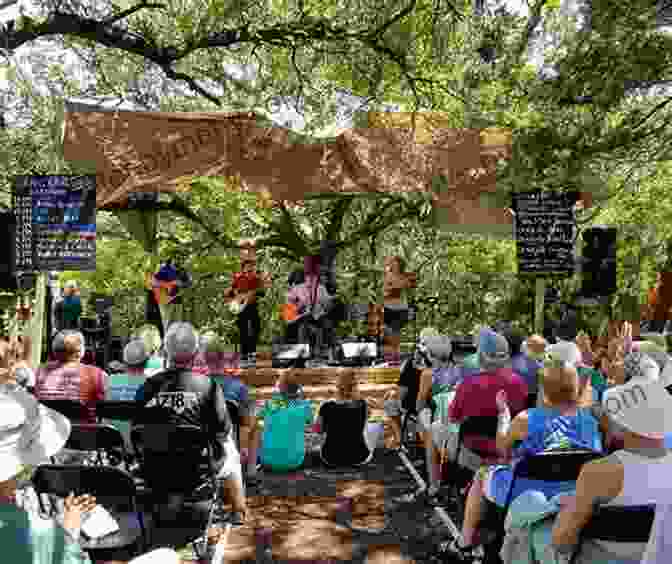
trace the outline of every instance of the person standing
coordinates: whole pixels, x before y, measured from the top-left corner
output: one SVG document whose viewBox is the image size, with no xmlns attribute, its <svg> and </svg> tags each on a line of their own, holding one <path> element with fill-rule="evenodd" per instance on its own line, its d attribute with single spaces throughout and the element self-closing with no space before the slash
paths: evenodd
<svg viewBox="0 0 672 564">
<path fill-rule="evenodd" d="M 256 367 L 256 350 L 261 329 L 261 323 L 257 303 L 257 297 L 264 294 L 265 290 L 269 288 L 271 283 L 270 276 L 266 273 L 261 273 L 256 270 L 256 241 L 249 239 L 239 241 L 241 270 L 233 275 L 231 286 L 225 290 L 224 295 L 225 301 L 237 318 L 237 325 L 240 333 L 241 353 L 241 368 Z"/>
<path fill-rule="evenodd" d="M 54 313 L 56 332 L 60 332 L 66 330 L 79 330 L 80 326 L 80 320 L 82 312 L 82 308 L 80 292 L 77 283 L 73 280 L 66 282 L 63 291 L 63 296 L 60 300 L 56 302 Z"/>
</svg>

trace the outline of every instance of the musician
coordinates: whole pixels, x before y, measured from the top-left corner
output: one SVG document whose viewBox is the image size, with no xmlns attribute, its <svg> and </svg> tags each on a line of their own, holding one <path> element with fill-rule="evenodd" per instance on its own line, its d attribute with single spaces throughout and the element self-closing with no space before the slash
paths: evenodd
<svg viewBox="0 0 672 564">
<path fill-rule="evenodd" d="M 237 324 L 240 332 L 241 346 L 241 367 L 245 368 L 256 365 L 256 349 L 261 329 L 261 322 L 257 305 L 257 297 L 265 292 L 271 285 L 270 275 L 266 273 L 261 273 L 256 270 L 256 241 L 249 239 L 239 241 L 240 251 L 241 270 L 233 275 L 231 286 L 225 290 L 224 297 L 231 310 L 237 317 Z"/>
<path fill-rule="evenodd" d="M 330 316 L 335 300 L 329 293 L 325 285 L 320 282 L 320 256 L 309 256 L 304 258 L 304 282 L 290 287 L 287 293 L 287 303 L 296 307 L 298 316 L 290 321 L 296 327 L 299 343 L 310 343 L 313 348 L 317 348 L 317 355 L 322 356 L 333 343 L 334 323 Z"/>
<path fill-rule="evenodd" d="M 384 299 L 384 346 L 386 354 L 398 355 L 400 350 L 401 334 L 401 329 L 408 320 L 408 305 L 402 302 L 402 291 L 411 289 L 416 287 L 416 273 L 405 272 L 405 262 L 400 256 L 387 256 L 384 262 L 384 285 L 383 289 Z"/>
</svg>

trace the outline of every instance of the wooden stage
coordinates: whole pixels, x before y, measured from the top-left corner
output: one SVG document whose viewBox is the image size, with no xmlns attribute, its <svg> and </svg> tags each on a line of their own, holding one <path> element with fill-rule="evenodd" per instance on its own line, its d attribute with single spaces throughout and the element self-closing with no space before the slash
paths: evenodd
<svg viewBox="0 0 672 564">
<path fill-rule="evenodd" d="M 368 384 L 385 385 L 396 385 L 399 378 L 399 368 L 355 368 L 333 367 L 321 368 L 287 369 L 273 368 L 270 361 L 266 362 L 262 361 L 257 363 L 257 368 L 247 369 L 231 369 L 232 373 L 249 387 L 261 388 L 274 385 L 280 375 L 291 370 L 295 372 L 297 382 L 303 386 L 331 386 L 335 385 L 340 371 L 349 370 L 354 370 L 360 385 Z"/>
</svg>

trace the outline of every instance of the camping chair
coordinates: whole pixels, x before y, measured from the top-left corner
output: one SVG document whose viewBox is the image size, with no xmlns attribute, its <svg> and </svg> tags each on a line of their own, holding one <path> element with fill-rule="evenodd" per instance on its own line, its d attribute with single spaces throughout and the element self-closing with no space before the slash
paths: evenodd
<svg viewBox="0 0 672 564">
<path fill-rule="evenodd" d="M 71 426 L 71 431 L 64 448 L 71 450 L 91 452 L 96 452 L 96 465 L 105 465 L 104 454 L 106 455 L 112 466 L 116 466 L 123 461 L 126 466 L 126 470 L 129 470 L 128 462 L 129 458 L 124 439 L 120 431 L 110 425 L 98 424 L 83 424 L 73 423 Z"/>
<path fill-rule="evenodd" d="M 655 506 L 614 507 L 604 506 L 598 508 L 588 523 L 580 533 L 579 543 L 575 548 L 569 564 L 575 564 L 580 554 L 582 542 L 591 539 L 610 542 L 637 543 L 646 543 L 649 539 L 655 516 Z"/>
<path fill-rule="evenodd" d="M 96 403 L 96 415 L 101 424 L 104 420 L 127 421 L 133 421 L 137 415 L 137 410 L 142 405 L 135 401 L 110 400 L 107 400 Z"/>
<path fill-rule="evenodd" d="M 39 499 L 39 508 L 42 515 L 54 517 L 58 511 L 53 498 L 65 499 L 72 491 L 76 495 L 90 494 L 94 496 L 98 504 L 108 510 L 119 526 L 119 531 L 97 539 L 89 539 L 83 534 L 79 542 L 82 548 L 91 554 L 92 560 L 96 551 L 115 549 L 123 549 L 135 545 L 135 555 L 143 553 L 147 547 L 147 537 L 143 514 L 138 506 L 137 493 L 133 479 L 129 474 L 120 469 L 105 466 L 57 465 L 41 465 L 36 470 L 32 482 Z M 50 501 L 48 510 L 45 506 L 43 493 Z"/>
<path fill-rule="evenodd" d="M 511 503 L 516 482 L 519 478 L 552 482 L 568 482 L 577 480 L 584 464 L 593 460 L 603 458 L 603 454 L 592 450 L 584 449 L 576 450 L 561 450 L 544 452 L 521 459 L 514 467 L 510 488 L 503 509 L 492 503 L 487 501 L 486 523 L 490 525 L 490 529 L 497 532 L 495 541 L 488 546 L 488 553 L 492 550 L 498 554 L 503 539 L 504 521 Z"/>
<path fill-rule="evenodd" d="M 473 471 L 460 466 L 459 462 L 464 443 L 466 438 L 485 438 L 496 439 L 498 423 L 498 418 L 494 416 L 475 416 L 467 418 L 460 424 L 455 457 L 447 466 L 441 469 L 442 480 L 447 470 L 449 475 L 446 477 L 450 487 L 451 498 L 455 500 L 460 518 L 464 516 L 465 502 L 461 492 L 473 476 Z M 472 451 L 484 459 L 491 457 L 491 453 Z"/>
<path fill-rule="evenodd" d="M 47 407 L 63 415 L 72 421 L 84 421 L 88 419 L 89 415 L 88 411 L 85 405 L 82 401 L 78 400 L 61 399 L 53 400 L 46 399 L 44 400 L 38 398 L 39 402 Z"/>
<path fill-rule="evenodd" d="M 206 434 L 199 427 L 191 425 L 178 425 L 162 423 L 146 423 L 135 427 L 131 433 L 131 439 L 135 450 L 142 453 L 140 461 L 140 471 L 147 487 L 151 490 L 155 508 L 174 496 L 187 501 L 197 502 L 206 486 L 212 490 L 208 500 L 208 515 L 205 531 L 205 535 L 212 523 L 219 499 L 219 490 L 216 471 L 213 462 L 212 446 Z M 158 521 L 159 512 L 155 512 Z"/>
</svg>

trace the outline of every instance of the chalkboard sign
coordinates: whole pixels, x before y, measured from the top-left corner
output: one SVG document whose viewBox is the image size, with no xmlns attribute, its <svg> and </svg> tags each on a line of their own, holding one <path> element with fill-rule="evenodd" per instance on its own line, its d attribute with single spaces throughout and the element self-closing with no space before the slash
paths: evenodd
<svg viewBox="0 0 672 564">
<path fill-rule="evenodd" d="M 574 206 L 578 198 L 578 192 L 564 192 L 534 191 L 514 193 L 512 206 L 515 213 L 514 225 L 517 251 L 518 272 L 522 274 L 572 274 L 574 270 L 574 261 L 575 219 Z"/>
<path fill-rule="evenodd" d="M 67 271 L 90 271 L 96 269 L 96 180 L 94 175 L 75 176 L 50 175 L 46 176 L 20 176 L 15 179 L 13 198 L 14 210 L 17 222 L 16 235 L 16 272 Z"/>
</svg>

